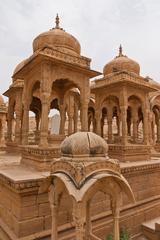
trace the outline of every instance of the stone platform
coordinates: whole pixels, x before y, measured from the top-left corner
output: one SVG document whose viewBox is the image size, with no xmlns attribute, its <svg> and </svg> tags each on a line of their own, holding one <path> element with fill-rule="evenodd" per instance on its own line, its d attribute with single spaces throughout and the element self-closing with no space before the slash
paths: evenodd
<svg viewBox="0 0 160 240">
<path fill-rule="evenodd" d="M 22 163 L 20 165 L 20 155 L 2 152 L 0 152 L 0 223 L 1 229 L 0 234 L 8 231 L 9 237 L 2 240 L 32 240 L 49 238 L 51 225 L 50 207 L 48 201 L 48 194 L 46 190 L 42 191 L 44 186 L 49 180 L 50 172 L 49 170 L 41 171 Z M 136 240 L 142 235 L 141 226 L 142 222 L 156 218 L 160 212 L 160 179 L 159 175 L 160 169 L 160 157 L 149 161 L 125 162 L 120 163 L 122 173 L 130 183 L 136 198 L 136 204 L 129 204 L 121 208 L 121 226 L 126 226 L 129 230 L 132 229 L 132 239 Z M 94 201 L 92 209 L 92 217 L 93 229 L 96 234 L 103 239 L 112 229 L 112 216 L 110 210 L 107 210 L 108 206 L 104 205 L 103 197 L 100 195 Z M 68 199 L 64 199 L 59 214 L 59 240 L 69 240 L 74 239 L 73 226 L 69 216 L 70 212 L 70 207 L 67 207 L 68 203 Z"/>
<path fill-rule="evenodd" d="M 108 154 L 110 158 L 114 158 L 119 160 L 123 162 L 132 161 L 137 161 L 150 160 L 151 156 L 151 150 L 150 146 L 144 145 L 133 145 L 129 144 L 125 146 L 124 145 L 116 144 L 109 144 L 109 149 Z"/>
<path fill-rule="evenodd" d="M 7 144 L 6 142 L 6 151 L 9 153 L 14 153 L 12 152 L 20 153 L 21 151 L 21 147 L 16 143 L 12 142 L 8 142 Z"/>
<path fill-rule="evenodd" d="M 26 165 L 29 166 L 31 166 L 39 170 L 39 171 L 50 170 L 50 167 L 54 159 L 59 157 L 60 155 L 60 149 L 59 144 L 53 146 L 55 147 L 51 146 L 44 148 L 44 147 L 42 148 L 37 145 L 38 146 L 34 145 L 32 146 L 30 145 L 22 147 L 21 146 L 22 158 L 21 162 Z"/>
<path fill-rule="evenodd" d="M 143 234 L 148 238 L 146 239 L 153 240 L 159 240 L 160 238 L 160 217 L 153 219 L 142 224 Z"/>
</svg>

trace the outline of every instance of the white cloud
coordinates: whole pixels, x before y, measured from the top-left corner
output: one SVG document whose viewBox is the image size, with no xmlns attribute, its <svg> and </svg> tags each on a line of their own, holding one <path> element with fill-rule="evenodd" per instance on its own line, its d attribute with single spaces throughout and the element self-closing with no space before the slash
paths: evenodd
<svg viewBox="0 0 160 240">
<path fill-rule="evenodd" d="M 160 18 L 160 0 L 86 0 L 66 0 L 13 0 L 0 0 L 0 93 L 4 92 L 11 83 L 11 76 L 15 66 L 20 61 L 32 54 L 32 42 L 35 37 L 42 32 L 52 28 L 54 24 L 54 17 L 58 11 L 61 18 L 61 24 L 64 29 L 74 35 L 80 41 L 82 49 L 82 54 L 92 58 L 92 66 L 97 70 L 102 71 L 104 64 L 111 60 L 116 55 L 120 43 L 122 43 L 126 55 L 140 62 L 142 75 L 148 75 L 152 77 L 156 80 L 160 80 L 159 64 L 160 60 L 160 50 L 159 46 L 160 38 L 160 30 L 159 26 Z"/>
</svg>

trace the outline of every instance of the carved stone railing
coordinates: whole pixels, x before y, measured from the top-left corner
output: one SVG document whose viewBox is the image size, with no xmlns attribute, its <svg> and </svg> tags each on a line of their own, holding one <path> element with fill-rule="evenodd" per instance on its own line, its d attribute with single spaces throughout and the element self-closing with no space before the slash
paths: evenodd
<svg viewBox="0 0 160 240">
<path fill-rule="evenodd" d="M 138 165 L 136 166 L 125 166 L 127 167 L 123 166 L 121 169 L 121 173 L 125 176 L 128 175 L 132 175 L 137 173 L 137 175 L 142 173 L 145 174 L 152 172 L 159 172 L 160 170 L 160 164 L 159 162 L 155 163 L 151 163 L 147 162 L 147 164 L 143 164 L 139 166 Z"/>
<path fill-rule="evenodd" d="M 55 148 L 40 148 L 37 146 L 38 147 L 34 146 L 25 147 L 27 146 L 23 147 L 23 155 L 27 154 L 28 156 L 28 154 L 33 156 L 45 158 L 51 158 L 57 156 L 59 156 L 60 152 L 60 151 L 59 147 Z"/>
<path fill-rule="evenodd" d="M 1 105 L 0 108 L 0 113 L 7 113 L 7 107 L 4 105 L 5 106 Z"/>
<path fill-rule="evenodd" d="M 151 156 L 151 147 L 149 145 L 135 144 L 122 145 L 116 144 L 109 144 L 109 149 L 108 153 L 109 157 L 117 159 L 121 161 L 131 161 L 150 160 Z"/>
<path fill-rule="evenodd" d="M 95 88 L 104 86 L 119 82 L 124 82 L 124 80 L 127 81 L 138 84 L 140 84 L 147 87 L 152 87 L 150 83 L 149 84 L 148 80 L 142 77 L 137 75 L 137 76 L 128 72 L 122 72 L 120 73 L 111 75 L 103 77 L 103 78 L 95 80 L 91 87 L 92 88 L 94 89 Z"/>
<path fill-rule="evenodd" d="M 60 149 L 59 147 L 55 147 L 41 148 L 37 146 L 26 146 L 22 147 L 22 156 L 21 163 L 23 163 L 26 165 L 32 166 L 39 170 L 45 171 L 50 169 L 50 167 L 53 161 L 60 156 Z"/>
<path fill-rule="evenodd" d="M 76 65 L 84 67 L 89 69 L 90 67 L 90 65 L 91 59 L 81 56 L 80 57 L 76 56 L 66 53 L 63 52 L 53 48 L 45 47 L 44 49 L 40 51 L 40 54 L 46 55 L 52 57 L 56 59 L 61 60 L 68 63 L 76 64 Z"/>
<path fill-rule="evenodd" d="M 109 150 L 112 151 L 116 151 L 114 152 L 120 151 L 127 152 L 131 151 L 131 153 L 145 153 L 143 152 L 147 153 L 151 153 L 150 152 L 151 147 L 146 145 L 138 144 L 140 145 L 135 144 L 123 146 L 123 145 L 114 144 L 110 144 L 109 146 Z"/>
</svg>

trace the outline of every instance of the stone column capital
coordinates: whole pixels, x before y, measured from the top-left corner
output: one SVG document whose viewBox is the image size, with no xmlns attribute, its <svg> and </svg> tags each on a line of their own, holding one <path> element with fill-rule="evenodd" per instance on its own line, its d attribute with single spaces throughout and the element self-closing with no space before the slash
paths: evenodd
<svg viewBox="0 0 160 240">
<path fill-rule="evenodd" d="M 42 104 L 46 104 L 49 103 L 50 99 L 50 93 L 46 92 L 42 92 L 40 96 Z"/>
</svg>

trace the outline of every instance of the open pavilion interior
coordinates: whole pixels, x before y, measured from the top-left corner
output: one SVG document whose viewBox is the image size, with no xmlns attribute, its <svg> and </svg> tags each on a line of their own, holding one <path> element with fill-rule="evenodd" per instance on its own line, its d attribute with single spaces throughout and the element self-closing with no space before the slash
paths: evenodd
<svg viewBox="0 0 160 240">
<path fill-rule="evenodd" d="M 54 28 L 37 36 L 33 41 L 33 53 L 26 59 L 17 65 L 13 73 L 11 84 L 4 94 L 8 99 L 7 104 L 0 95 L 0 239 L 5 240 L 111 240 L 120 240 L 121 235 L 129 234 L 129 239 L 140 240 L 160 240 L 160 84 L 148 77 L 141 76 L 139 64 L 125 55 L 121 45 L 115 58 L 106 64 L 103 69 L 103 73 L 91 69 L 91 59 L 81 55 L 81 47 L 79 41 L 60 26 L 60 21 L 57 14 Z"/>
</svg>

